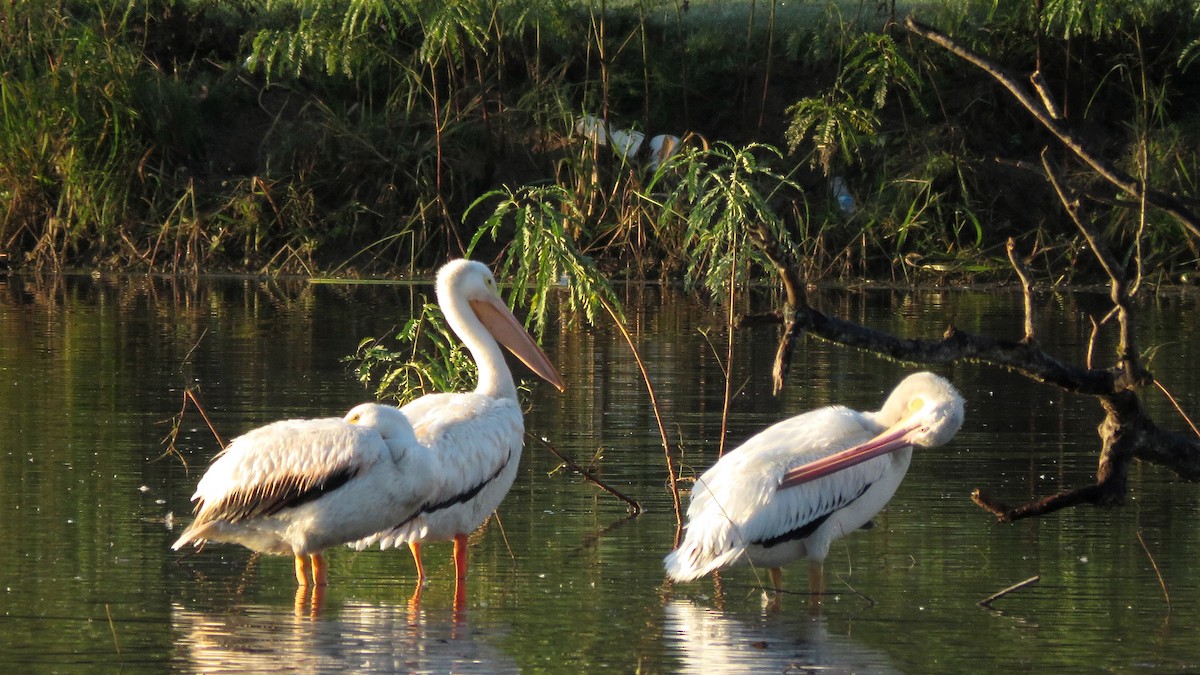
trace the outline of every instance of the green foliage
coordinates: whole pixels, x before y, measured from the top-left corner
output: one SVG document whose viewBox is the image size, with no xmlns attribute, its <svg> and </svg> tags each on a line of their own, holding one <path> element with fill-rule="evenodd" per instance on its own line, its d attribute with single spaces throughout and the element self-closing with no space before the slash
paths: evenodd
<svg viewBox="0 0 1200 675">
<path fill-rule="evenodd" d="M 1200 54 L 1200 37 L 1196 37 L 1186 44 L 1181 52 L 1177 62 L 1179 66 L 1182 70 L 1187 70 L 1195 61 Z M 1192 34 L 1200 33 L 1200 4 L 1196 4 L 1192 19 L 1193 29 Z"/>
<path fill-rule="evenodd" d="M 448 391 L 464 391 L 473 388 L 476 377 L 476 365 L 466 350 L 449 329 L 439 307 L 432 303 L 424 303 L 420 312 L 410 319 L 393 337 L 400 349 L 387 347 L 382 338 L 368 337 L 361 341 L 355 354 L 345 360 L 354 364 L 356 376 L 363 385 L 372 390 L 377 399 L 391 399 L 404 403 L 428 393 Z"/>
<path fill-rule="evenodd" d="M 8 34 L 0 48 L 0 68 L 6 75 L 0 82 L 0 106 L 3 110 L 0 133 L 0 193 L 6 197 L 0 207 L 0 245 L 22 243 L 32 248 L 30 257 L 39 264 L 59 262 L 64 255 L 74 258 L 102 250 L 127 220 L 129 192 L 143 149 L 135 132 L 138 116 L 133 93 L 140 79 L 138 55 L 123 48 L 115 36 L 125 30 L 127 16 L 119 12 L 105 12 L 99 25 L 54 12 L 51 2 L 6 3 L 0 11 L 0 24 L 28 26 L 32 32 L 27 41 Z"/>
<path fill-rule="evenodd" d="M 1042 180 L 1010 168 L 1035 162 L 1047 140 L 970 66 L 891 27 L 883 33 L 867 5 L 773 6 L 771 23 L 752 7 L 658 8 L 640 3 L 579 6 L 560 0 L 349 0 L 132 0 L 113 5 L 91 0 L 34 0 L 0 5 L 0 250 L 19 265 L 131 267 L 179 272 L 221 268 L 251 271 L 371 273 L 401 267 L 427 267 L 491 238 L 502 244 L 519 299 L 533 302 L 535 322 L 544 322 L 556 283 L 569 279 L 568 312 L 593 321 L 605 276 L 677 278 L 714 290 L 759 278 L 745 224 L 767 225 L 793 244 L 814 276 L 905 275 L 916 259 L 989 266 L 1008 235 L 1045 243 L 1075 236 Z M 922 6 L 922 16 L 1016 74 L 1039 68 L 1076 129 L 1085 129 L 1109 162 L 1167 192 L 1189 197 L 1197 191 L 1194 71 L 1200 10 L 1184 0 L 1119 3 L 987 1 Z M 1146 259 L 1168 271 L 1195 265 L 1194 238 L 1162 215 L 1127 207 L 1103 221 L 1118 248 L 1146 245 Z M 583 113 L 603 115 L 617 128 L 691 137 L 698 146 L 655 174 L 644 156 L 626 158 L 570 132 Z M 856 195 L 857 211 L 842 214 L 828 197 L 829 176 L 841 176 Z M 784 159 L 770 147 L 781 142 L 796 154 Z"/>
<path fill-rule="evenodd" d="M 263 8 L 270 16 L 296 16 L 295 24 L 263 27 L 254 37 L 247 65 L 253 71 L 262 70 L 268 77 L 275 75 L 299 78 L 309 69 L 315 67 L 325 74 L 352 78 L 363 70 L 386 59 L 386 44 L 394 40 L 412 20 L 414 7 L 409 2 L 386 2 L 379 0 L 352 0 L 348 2 L 333 0 L 268 0 Z"/>
<path fill-rule="evenodd" d="M 862 106 L 843 89 L 834 88 L 822 96 L 803 98 L 788 109 L 791 119 L 786 135 L 790 150 L 795 151 L 810 137 L 817 151 L 812 162 L 818 164 L 826 175 L 832 174 L 834 158 L 839 155 L 848 166 L 860 162 L 862 148 L 877 131 L 879 120 L 871 110 Z"/>
<path fill-rule="evenodd" d="M 682 250 L 687 263 L 686 278 L 689 285 L 703 285 L 714 297 L 723 297 L 728 291 L 730 282 L 740 286 L 750 280 L 750 262 L 768 265 L 748 234 L 749 227 L 760 227 L 771 233 L 776 240 L 790 246 L 791 238 L 772 204 L 773 199 L 795 199 L 799 186 L 771 166 L 771 160 L 780 161 L 783 155 L 776 148 L 754 143 L 739 149 L 723 141 L 708 149 L 688 149 L 672 160 L 671 171 L 660 172 L 660 176 L 675 174 L 679 176 L 678 186 L 669 194 L 662 212 L 661 230 L 671 230 L 675 222 L 683 222 Z"/>
<path fill-rule="evenodd" d="M 1042 6 L 1041 27 L 1046 33 L 1064 38 L 1080 37 L 1099 38 L 1121 33 L 1149 25 L 1164 12 L 1175 12 L 1182 4 L 1177 0 L 1098 1 L 1093 0 L 1045 0 Z"/>
<path fill-rule="evenodd" d="M 919 96 L 919 78 L 915 69 L 901 53 L 895 41 L 888 35 L 865 33 L 851 40 L 842 54 L 843 64 L 833 85 L 821 95 L 802 98 L 786 110 L 792 118 L 785 135 L 790 148 L 793 152 L 811 138 L 816 150 L 814 160 L 827 176 L 833 172 L 833 159 L 839 155 L 847 165 L 853 166 L 863 160 L 863 146 L 872 141 L 880 127 L 879 114 L 886 104 L 888 92 L 897 87 L 903 89 L 919 112 L 923 109 Z"/>
<path fill-rule="evenodd" d="M 608 280 L 597 268 L 594 261 L 578 251 L 575 233 L 580 233 L 584 217 L 571 193 L 559 185 L 527 186 L 515 190 L 506 188 L 483 195 L 471 206 L 472 210 L 494 200 L 499 200 L 469 243 L 469 255 L 486 235 L 508 241 L 499 274 L 512 282 L 512 304 L 531 306 L 529 318 L 537 335 L 541 335 L 546 325 L 550 295 L 560 288 L 566 291 L 565 307 L 573 316 L 582 316 L 590 324 L 595 323 L 597 313 L 605 303 L 618 312 L 620 304 Z"/>
</svg>

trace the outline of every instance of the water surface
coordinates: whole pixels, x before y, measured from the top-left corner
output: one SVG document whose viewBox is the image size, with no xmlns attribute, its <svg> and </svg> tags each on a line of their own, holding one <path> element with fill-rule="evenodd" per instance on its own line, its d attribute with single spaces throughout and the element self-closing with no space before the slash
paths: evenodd
<svg viewBox="0 0 1200 675">
<path fill-rule="evenodd" d="M 314 285 L 302 281 L 0 280 L 0 662 L 17 669 L 339 672 L 700 671 L 962 672 L 976 670 L 1200 668 L 1200 603 L 1198 489 L 1155 467 L 1136 465 L 1124 508 L 1081 508 L 1014 525 L 996 525 L 968 499 L 977 486 L 1013 503 L 1089 482 L 1095 470 L 1097 404 L 971 364 L 936 369 L 956 383 L 968 400 L 967 424 L 950 446 L 916 453 L 909 474 L 875 528 L 836 542 L 825 567 L 831 595 L 819 617 L 808 611 L 803 563 L 784 572 L 789 593 L 780 612 L 764 611 L 759 577 L 749 568 L 668 589 L 660 567 L 676 530 L 657 429 L 636 365 L 613 331 L 553 325 L 543 343 L 570 387 L 565 395 L 533 381 L 526 427 L 642 503 L 647 513 L 630 519 L 623 503 L 577 478 L 535 442 L 527 446 L 517 481 L 494 522 L 474 536 L 468 607 L 452 612 L 453 572 L 447 543 L 427 546 L 430 584 L 414 602 L 414 569 L 406 551 L 331 552 L 331 585 L 320 608 L 296 600 L 291 562 L 217 544 L 186 558 L 168 548 L 190 515 L 189 496 L 218 444 L 194 406 L 184 413 L 175 455 L 162 446 L 190 389 L 224 439 L 279 418 L 339 414 L 370 396 L 342 361 L 364 337 L 383 335 L 405 320 L 427 285 Z M 725 337 L 720 318 L 675 293 L 647 287 L 627 289 L 626 304 L 686 480 L 716 458 L 721 426 Z M 833 402 L 873 409 L 910 367 L 809 340 L 798 351 L 789 386 L 779 398 L 769 395 L 775 330 L 761 328 L 737 333 L 729 439 L 732 446 L 780 418 Z M 823 309 L 904 335 L 934 337 L 951 322 L 965 330 L 1019 337 L 1020 299 L 1011 293 L 948 291 L 827 291 L 817 296 Z M 1176 294 L 1152 299 L 1139 309 L 1140 346 L 1153 352 L 1152 367 L 1188 411 L 1197 411 L 1196 298 Z M 1105 312 L 1103 294 L 1051 294 L 1039 298 L 1039 340 L 1060 359 L 1077 363 L 1086 355 L 1093 316 Z M 978 600 L 1034 574 L 1041 581 L 982 609 Z M 1151 393 L 1146 403 L 1158 420 L 1185 429 L 1163 397 Z M 1112 344 L 1095 344 L 1096 360 L 1110 358 Z"/>
</svg>

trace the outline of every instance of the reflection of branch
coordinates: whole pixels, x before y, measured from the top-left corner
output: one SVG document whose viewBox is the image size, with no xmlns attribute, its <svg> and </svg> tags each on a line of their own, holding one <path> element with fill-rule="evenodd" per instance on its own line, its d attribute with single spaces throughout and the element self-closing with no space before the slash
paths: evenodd
<svg viewBox="0 0 1200 675">
<path fill-rule="evenodd" d="M 1005 72 L 997 65 L 974 53 L 934 28 L 917 21 L 910 15 L 905 20 L 905 25 L 908 30 L 942 47 L 953 54 L 985 71 L 1010 92 L 1027 111 L 1060 140 L 1062 144 L 1087 164 L 1097 173 L 1118 188 L 1139 200 L 1144 199 L 1148 203 L 1174 216 L 1194 236 L 1200 237 L 1200 219 L 1187 208 L 1179 199 L 1157 190 L 1147 188 L 1094 153 L 1078 138 L 1062 120 L 1058 119 L 1014 78 Z"/>
<path fill-rule="evenodd" d="M 603 490 L 613 495 L 628 504 L 631 515 L 640 515 L 642 508 L 638 502 L 617 490 L 563 454 L 543 438 L 534 436 L 538 441 L 564 464 L 587 480 L 595 484 Z"/>
<path fill-rule="evenodd" d="M 575 548 L 573 552 L 579 552 L 594 548 L 604 537 L 609 535 L 633 520 L 639 514 L 631 513 L 629 515 L 618 519 L 600 529 L 584 535 L 579 546 Z"/>
</svg>

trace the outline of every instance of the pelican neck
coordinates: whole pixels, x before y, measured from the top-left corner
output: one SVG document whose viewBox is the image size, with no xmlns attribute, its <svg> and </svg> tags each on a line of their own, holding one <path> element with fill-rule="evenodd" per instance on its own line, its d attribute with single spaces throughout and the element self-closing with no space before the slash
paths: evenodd
<svg viewBox="0 0 1200 675">
<path fill-rule="evenodd" d="M 478 380 L 475 393 L 494 398 L 506 398 L 517 401 L 517 390 L 511 373 L 499 344 L 478 318 L 466 299 L 452 292 L 443 293 L 439 287 L 439 302 L 445 309 L 444 313 L 451 328 L 463 343 L 477 365 Z"/>
</svg>

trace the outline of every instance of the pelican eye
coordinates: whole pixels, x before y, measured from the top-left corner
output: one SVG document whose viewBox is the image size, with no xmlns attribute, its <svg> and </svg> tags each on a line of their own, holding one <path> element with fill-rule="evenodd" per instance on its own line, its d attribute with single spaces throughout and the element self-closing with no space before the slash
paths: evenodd
<svg viewBox="0 0 1200 675">
<path fill-rule="evenodd" d="M 352 424 L 357 424 L 361 418 L 361 414 L 357 413 L 348 418 L 348 422 Z"/>
</svg>

